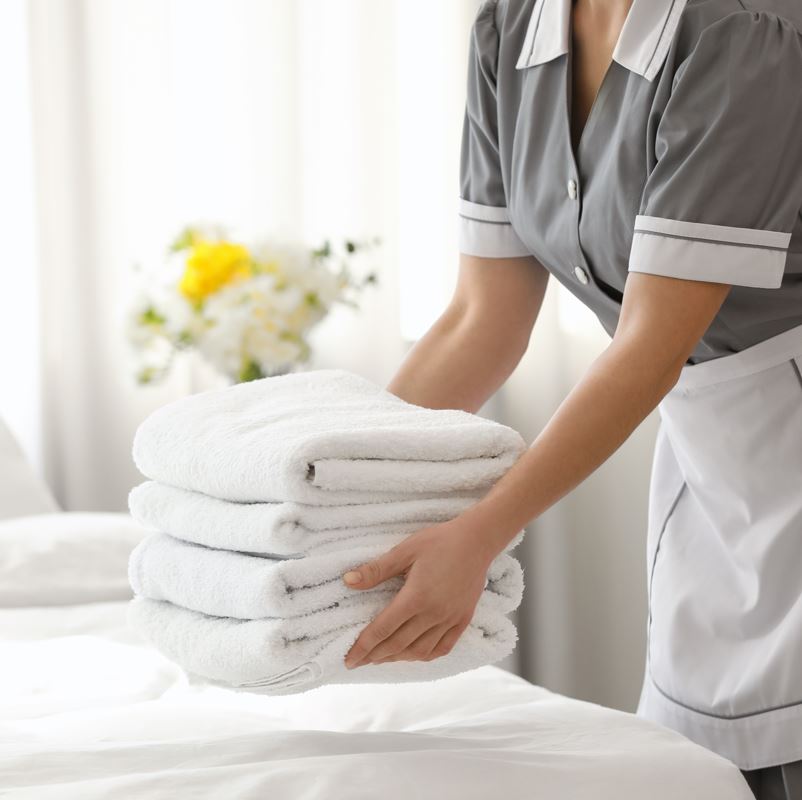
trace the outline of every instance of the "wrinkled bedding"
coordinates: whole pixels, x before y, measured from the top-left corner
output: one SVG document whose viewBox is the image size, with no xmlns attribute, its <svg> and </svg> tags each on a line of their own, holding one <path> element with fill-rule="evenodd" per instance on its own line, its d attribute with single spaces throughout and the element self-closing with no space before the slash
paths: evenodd
<svg viewBox="0 0 802 800">
<path fill-rule="evenodd" d="M 27 800 L 198 798 L 317 800 L 451 798 L 463 800 L 557 798 L 576 800 L 751 800 L 751 795 L 736 766 L 673 733 L 631 715 L 557 695 L 491 665 L 436 682 L 389 685 L 331 685 L 298 696 L 270 697 L 192 683 L 178 668 L 141 642 L 126 628 L 124 601 L 56 607 L 0 608 L 0 797 Z"/>
</svg>

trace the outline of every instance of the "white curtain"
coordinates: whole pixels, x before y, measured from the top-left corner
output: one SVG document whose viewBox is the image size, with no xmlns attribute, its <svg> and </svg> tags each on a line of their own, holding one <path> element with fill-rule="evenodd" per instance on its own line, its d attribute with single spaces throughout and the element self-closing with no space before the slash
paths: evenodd
<svg viewBox="0 0 802 800">
<path fill-rule="evenodd" d="M 4 379 L 0 413 L 9 418 L 65 509 L 120 509 L 138 476 L 129 458 L 132 432 L 148 411 L 210 380 L 187 362 L 162 387 L 136 387 L 123 334 L 136 262 L 158 257 L 167 242 L 189 221 L 215 221 L 246 237 L 274 234 L 319 243 L 324 237 L 381 236 L 384 245 L 374 258 L 381 283 L 365 295 L 361 312 L 338 308 L 315 332 L 313 366 L 342 366 L 382 383 L 390 379 L 410 344 L 435 318 L 448 298 L 457 270 L 456 220 L 459 144 L 464 104 L 468 31 L 478 5 L 477 0 L 442 0 L 424 5 L 397 0 L 33 0 L 8 0 L 3 13 L 27 31 L 27 46 L 10 44 L 5 57 L 19 73 L 13 94 L 25 123 L 13 128 L 30 147 L 29 157 L 2 155 L 16 164 L 23 184 L 28 163 L 35 180 L 25 224 L 17 223 L 12 239 L 26 265 L 14 316 L 0 319 L 4 358 L 27 367 Z M 645 617 L 645 547 L 646 491 L 655 421 L 653 417 L 601 470 L 531 526 L 518 554 L 524 561 L 527 589 L 518 617 L 520 647 L 504 665 L 560 692 L 623 708 L 635 706 L 642 670 Z M 530 441 L 606 340 L 598 325 L 572 298 L 552 286 L 526 356 L 508 383 L 481 411 L 515 427 Z"/>
</svg>

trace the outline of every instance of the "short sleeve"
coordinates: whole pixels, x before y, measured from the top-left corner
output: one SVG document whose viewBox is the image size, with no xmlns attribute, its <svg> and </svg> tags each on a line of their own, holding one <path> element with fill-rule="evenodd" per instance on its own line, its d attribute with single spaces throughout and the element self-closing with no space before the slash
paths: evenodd
<svg viewBox="0 0 802 800">
<path fill-rule="evenodd" d="M 630 271 L 761 288 L 776 288 L 781 285 L 791 235 L 802 205 L 802 34 L 785 18 L 765 12 L 735 11 L 704 30 L 692 51 L 674 74 L 672 92 L 655 132 L 655 165 L 645 183 L 634 231 L 628 266 Z"/>
<path fill-rule="evenodd" d="M 496 0 L 485 0 L 480 7 L 472 25 L 469 43 L 467 86 L 460 155 L 460 193 L 458 209 L 458 239 L 460 252 L 485 257 L 515 257 L 529 254 L 528 250 L 515 233 L 509 220 L 500 162 L 496 82 L 499 46 L 499 35 L 495 19 L 497 4 Z"/>
</svg>

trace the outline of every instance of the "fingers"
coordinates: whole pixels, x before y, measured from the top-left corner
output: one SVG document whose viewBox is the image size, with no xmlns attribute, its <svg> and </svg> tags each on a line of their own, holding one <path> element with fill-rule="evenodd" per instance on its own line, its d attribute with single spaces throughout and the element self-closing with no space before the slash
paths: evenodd
<svg viewBox="0 0 802 800">
<path fill-rule="evenodd" d="M 371 659 L 372 663 L 383 663 L 402 660 L 431 660 L 431 653 L 451 628 L 451 623 L 444 623 L 427 629 L 419 636 L 402 649 L 385 657 Z"/>
<path fill-rule="evenodd" d="M 388 639 L 405 623 L 416 616 L 417 608 L 414 594 L 410 600 L 405 590 L 401 589 L 395 596 L 391 603 L 363 630 L 345 657 L 345 665 L 350 668 L 359 662 L 378 645 Z"/>
<path fill-rule="evenodd" d="M 426 660 L 432 660 L 450 653 L 469 623 L 463 623 L 452 627 L 445 633 L 429 654 Z"/>
<path fill-rule="evenodd" d="M 375 646 L 363 655 L 359 661 L 345 662 L 355 667 L 368 663 L 373 663 L 377 660 L 400 652 L 427 630 L 429 626 L 421 617 L 416 616 L 407 620 L 396 629 L 394 633 Z"/>
<path fill-rule="evenodd" d="M 430 639 L 427 631 L 425 643 L 420 639 L 410 645 L 406 650 L 373 663 L 384 663 L 398 661 L 413 661 L 417 660 L 428 661 L 434 660 L 450 653 L 467 626 L 463 624 L 449 627 L 447 623 L 446 625 L 437 627 L 436 632 L 432 634 Z M 424 655 L 419 655 L 428 649 L 428 653 Z M 434 645 L 430 647 L 431 641 L 435 641 Z"/>
<path fill-rule="evenodd" d="M 397 545 L 377 558 L 353 568 L 344 574 L 343 579 L 349 587 L 357 589 L 369 589 L 391 578 L 404 572 L 412 563 L 412 557 L 408 549 Z"/>
</svg>

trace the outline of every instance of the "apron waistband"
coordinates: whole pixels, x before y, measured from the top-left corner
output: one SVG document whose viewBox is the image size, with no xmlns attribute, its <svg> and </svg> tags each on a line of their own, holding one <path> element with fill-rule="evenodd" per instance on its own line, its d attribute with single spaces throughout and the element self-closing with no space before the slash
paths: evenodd
<svg viewBox="0 0 802 800">
<path fill-rule="evenodd" d="M 764 340 L 741 351 L 697 364 L 686 365 L 682 368 L 679 379 L 672 389 L 684 390 L 697 388 L 756 373 L 797 357 L 802 356 L 802 324 Z"/>
</svg>

